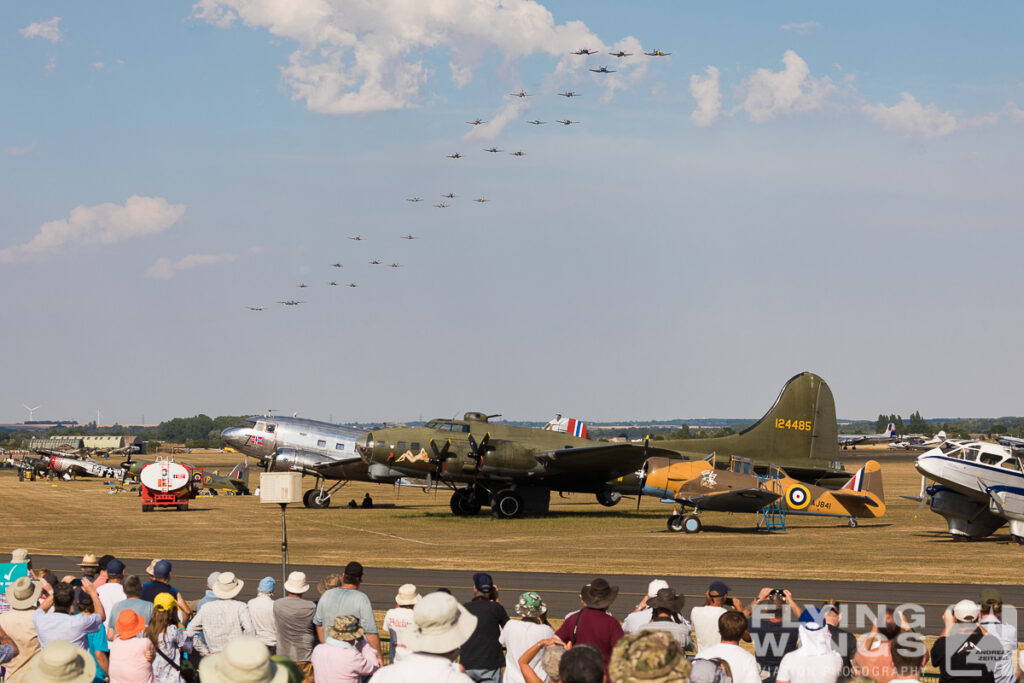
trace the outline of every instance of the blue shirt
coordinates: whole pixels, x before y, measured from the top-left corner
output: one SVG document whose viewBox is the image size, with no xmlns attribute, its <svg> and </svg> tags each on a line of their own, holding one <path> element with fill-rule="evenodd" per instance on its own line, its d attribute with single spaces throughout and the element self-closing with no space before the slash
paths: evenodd
<svg viewBox="0 0 1024 683">
<path fill-rule="evenodd" d="M 141 598 L 152 603 L 156 596 L 162 593 L 171 593 L 177 600 L 178 594 L 178 590 L 166 583 L 159 581 L 151 581 L 142 585 Z"/>
<path fill-rule="evenodd" d="M 39 645 L 41 649 L 51 642 L 57 640 L 65 640 L 84 650 L 88 650 L 88 634 L 103 628 L 103 620 L 97 614 L 78 614 L 74 615 L 58 612 L 48 613 L 41 609 L 36 609 L 33 618 L 33 624 L 38 635 Z"/>
<path fill-rule="evenodd" d="M 129 598 L 115 604 L 111 609 L 107 624 L 108 628 L 114 628 L 119 614 L 124 610 L 128 609 L 138 614 L 144 618 L 146 625 L 148 625 L 154 608 L 153 603 L 137 598 Z"/>
<path fill-rule="evenodd" d="M 105 683 L 107 677 L 100 666 L 99 661 L 95 654 L 98 652 L 109 653 L 109 649 L 107 637 L 105 629 L 101 628 L 98 630 L 87 635 L 87 640 L 89 647 L 89 651 L 92 655 L 96 664 L 96 671 L 93 683 Z"/>
<path fill-rule="evenodd" d="M 14 651 L 13 646 L 4 644 L 0 644 L 0 664 L 5 663 L 13 659 L 14 655 Z"/>
</svg>

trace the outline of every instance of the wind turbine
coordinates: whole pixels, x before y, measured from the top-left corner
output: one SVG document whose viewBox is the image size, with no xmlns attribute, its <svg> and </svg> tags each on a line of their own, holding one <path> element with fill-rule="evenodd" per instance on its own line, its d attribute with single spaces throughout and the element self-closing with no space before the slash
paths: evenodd
<svg viewBox="0 0 1024 683">
<path fill-rule="evenodd" d="M 23 406 L 29 413 L 29 422 L 32 422 L 34 419 L 34 412 L 40 408 L 41 406 L 38 405 L 34 407 L 30 407 L 26 404 L 23 404 Z"/>
</svg>

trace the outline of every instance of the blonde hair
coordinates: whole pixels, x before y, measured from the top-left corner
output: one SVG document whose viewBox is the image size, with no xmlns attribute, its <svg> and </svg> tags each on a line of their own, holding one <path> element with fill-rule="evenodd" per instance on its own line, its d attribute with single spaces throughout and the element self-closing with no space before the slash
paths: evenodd
<svg viewBox="0 0 1024 683">
<path fill-rule="evenodd" d="M 317 585 L 318 592 L 322 595 L 329 590 L 341 586 L 341 576 L 335 573 L 331 573 L 326 575 L 320 579 Z"/>
</svg>

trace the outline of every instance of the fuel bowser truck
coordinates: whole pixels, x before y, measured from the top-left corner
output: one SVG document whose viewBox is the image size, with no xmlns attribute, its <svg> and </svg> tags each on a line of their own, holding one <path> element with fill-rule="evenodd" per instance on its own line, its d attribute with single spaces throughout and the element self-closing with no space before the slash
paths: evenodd
<svg viewBox="0 0 1024 683">
<path fill-rule="evenodd" d="M 169 459 L 158 459 L 142 468 L 139 475 L 142 512 L 148 512 L 158 508 L 173 508 L 179 510 L 187 510 L 189 501 L 196 496 L 203 483 L 203 472 L 201 468 L 193 468 Z"/>
</svg>

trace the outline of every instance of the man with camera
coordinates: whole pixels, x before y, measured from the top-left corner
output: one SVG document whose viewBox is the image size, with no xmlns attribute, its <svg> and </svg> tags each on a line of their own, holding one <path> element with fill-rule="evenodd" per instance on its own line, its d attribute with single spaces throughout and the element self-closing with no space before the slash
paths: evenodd
<svg viewBox="0 0 1024 683">
<path fill-rule="evenodd" d="M 767 683 L 774 683 L 782 658 L 788 653 L 796 649 L 799 631 L 797 622 L 802 610 L 789 591 L 784 589 L 764 587 L 752 602 L 750 608 L 750 633 L 757 661 L 763 671 L 768 674 Z"/>
<path fill-rule="evenodd" d="M 693 635 L 698 653 L 705 649 L 721 642 L 721 636 L 719 632 L 719 617 L 729 610 L 744 611 L 742 604 L 739 600 L 727 596 L 731 588 L 719 579 L 711 583 L 705 595 L 705 605 L 695 607 L 691 610 L 690 619 L 693 630 Z"/>
</svg>

